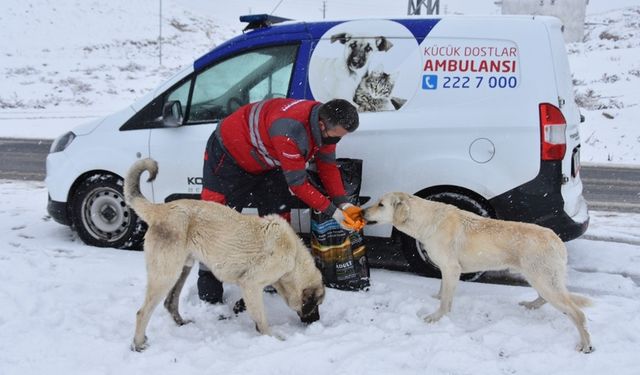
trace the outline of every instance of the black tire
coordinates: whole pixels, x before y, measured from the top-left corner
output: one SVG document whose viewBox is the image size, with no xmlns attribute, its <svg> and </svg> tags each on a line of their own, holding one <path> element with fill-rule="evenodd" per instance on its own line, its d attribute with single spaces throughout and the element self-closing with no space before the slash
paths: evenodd
<svg viewBox="0 0 640 375">
<path fill-rule="evenodd" d="M 401 240 L 403 253 L 413 272 L 429 277 L 441 278 L 441 273 L 437 266 L 430 260 L 426 251 L 423 247 L 417 240 L 396 230 L 395 235 L 399 236 Z M 439 193 L 429 194 L 421 197 L 424 199 L 436 201 L 453 205 L 461 209 L 486 217 L 491 217 L 492 214 L 489 208 L 482 204 L 476 199 L 464 194 L 449 192 L 441 192 Z M 475 280 L 481 276 L 482 272 L 477 273 L 467 273 L 461 275 L 461 280 L 465 280 L 470 281 Z"/>
<path fill-rule="evenodd" d="M 125 202 L 123 192 L 123 179 L 114 175 L 96 173 L 81 182 L 74 191 L 71 207 L 71 216 L 73 225 L 81 240 L 89 245 L 100 247 L 108 247 L 126 249 L 141 249 L 145 231 L 146 225 Z"/>
</svg>

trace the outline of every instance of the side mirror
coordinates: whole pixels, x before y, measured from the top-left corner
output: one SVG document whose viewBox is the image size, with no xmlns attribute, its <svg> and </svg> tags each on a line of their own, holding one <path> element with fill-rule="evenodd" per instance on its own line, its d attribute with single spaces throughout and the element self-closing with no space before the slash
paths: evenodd
<svg viewBox="0 0 640 375">
<path fill-rule="evenodd" d="M 167 101 L 163 107 L 163 114 L 162 121 L 164 126 L 169 127 L 177 127 L 182 125 L 183 117 L 182 109 L 180 101 Z"/>
</svg>

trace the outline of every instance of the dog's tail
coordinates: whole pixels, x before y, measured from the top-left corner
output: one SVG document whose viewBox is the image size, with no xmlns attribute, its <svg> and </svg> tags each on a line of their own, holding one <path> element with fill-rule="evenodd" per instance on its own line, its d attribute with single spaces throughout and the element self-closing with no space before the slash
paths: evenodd
<svg viewBox="0 0 640 375">
<path fill-rule="evenodd" d="M 588 298 L 580 295 L 574 294 L 570 294 L 571 298 L 572 301 L 579 307 L 587 307 L 592 306 L 592 301 Z"/>
<path fill-rule="evenodd" d="M 147 213 L 154 205 L 141 194 L 140 187 L 140 178 L 143 172 L 148 171 L 149 175 L 148 182 L 152 182 L 156 177 L 158 170 L 158 164 L 154 159 L 146 158 L 135 162 L 131 167 L 127 173 L 124 186 L 125 201 L 143 220 L 147 221 Z"/>
</svg>

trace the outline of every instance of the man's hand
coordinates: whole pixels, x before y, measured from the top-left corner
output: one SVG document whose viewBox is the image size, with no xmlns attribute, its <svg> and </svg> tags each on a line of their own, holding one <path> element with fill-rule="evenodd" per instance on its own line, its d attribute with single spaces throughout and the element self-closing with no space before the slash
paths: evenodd
<svg viewBox="0 0 640 375">
<path fill-rule="evenodd" d="M 333 214 L 332 217 L 342 228 L 346 230 L 350 230 L 350 228 L 346 225 L 345 218 L 346 220 L 345 214 L 343 210 L 339 208 L 337 208 Z"/>
<path fill-rule="evenodd" d="M 365 222 L 362 216 L 362 211 L 360 208 L 349 203 L 345 203 L 338 209 L 334 213 L 332 217 L 340 224 L 343 229 L 352 231 L 354 230 L 359 231 L 365 226 Z"/>
</svg>

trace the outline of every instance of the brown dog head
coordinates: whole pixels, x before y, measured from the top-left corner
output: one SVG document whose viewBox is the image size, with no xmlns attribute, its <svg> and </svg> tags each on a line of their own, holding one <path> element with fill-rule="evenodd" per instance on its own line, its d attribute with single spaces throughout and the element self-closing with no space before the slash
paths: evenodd
<svg viewBox="0 0 640 375">
<path fill-rule="evenodd" d="M 288 306 L 297 313 L 301 322 L 308 324 L 312 323 L 320 319 L 319 306 L 324 301 L 325 291 L 321 276 L 319 277 L 320 283 L 314 282 L 308 283 L 305 288 L 301 288 L 296 283 L 291 281 L 296 276 L 286 275 L 273 285 L 278 292 L 284 299 Z M 314 269 L 317 270 L 314 265 Z"/>
<path fill-rule="evenodd" d="M 331 43 L 338 42 L 345 45 L 344 59 L 348 70 L 352 73 L 363 68 L 368 64 L 371 53 L 375 51 L 386 52 L 394 45 L 385 36 L 379 36 L 372 38 L 354 37 L 348 33 L 339 33 L 331 36 L 330 40 Z"/>
<path fill-rule="evenodd" d="M 264 218 L 272 221 L 266 229 L 269 233 L 266 246 L 271 247 L 276 251 L 282 251 L 283 261 L 281 265 L 283 269 L 288 269 L 273 286 L 291 309 L 295 311 L 303 323 L 311 323 L 320 319 L 319 306 L 324 300 L 325 291 L 321 273 L 316 266 L 312 256 L 302 241 L 287 222 L 276 216 L 268 216 Z"/>
</svg>

